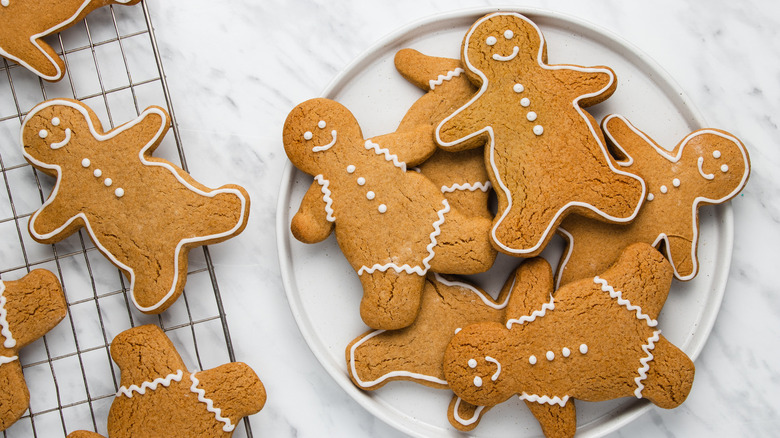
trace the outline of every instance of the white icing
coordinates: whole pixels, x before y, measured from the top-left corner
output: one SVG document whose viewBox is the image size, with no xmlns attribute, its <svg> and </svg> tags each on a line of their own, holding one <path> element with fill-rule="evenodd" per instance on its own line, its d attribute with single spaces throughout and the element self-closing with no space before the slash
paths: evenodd
<svg viewBox="0 0 780 438">
<path fill-rule="evenodd" d="M 719 150 L 715 150 L 713 153 L 713 157 L 716 158 L 716 159 L 721 157 L 721 152 Z"/>
<path fill-rule="evenodd" d="M 372 191 L 368 191 L 366 194 L 367 199 L 369 200 L 373 200 L 375 197 L 375 193 Z"/>
<path fill-rule="evenodd" d="M 371 332 L 353 344 L 350 350 L 349 363 L 351 371 L 351 376 L 360 387 L 369 388 L 374 386 L 390 378 L 399 377 L 409 378 L 426 381 L 447 386 L 447 381 L 437 377 L 401 370 L 392 371 L 383 375 L 372 381 L 365 381 L 361 379 L 357 371 L 355 360 L 355 350 L 361 345 L 372 338 L 385 332 L 385 330 L 378 330 Z"/>
<path fill-rule="evenodd" d="M 564 407 L 568 400 L 569 396 L 560 397 L 556 396 L 552 397 L 552 398 L 546 395 L 541 396 L 534 394 L 530 394 L 530 395 L 525 392 L 518 396 L 520 400 L 533 402 L 541 404 L 547 404 L 552 405 L 556 404 L 562 407 Z"/>
<path fill-rule="evenodd" d="M 508 29 L 506 30 L 505 31 L 503 35 L 507 40 L 512 38 L 514 35 L 513 31 Z"/>
<path fill-rule="evenodd" d="M 509 300 L 510 294 L 508 294 L 503 303 L 497 304 L 492 301 L 481 291 L 469 284 L 456 281 L 450 281 L 441 276 L 437 273 L 433 273 L 436 281 L 451 287 L 458 287 L 469 290 L 478 296 L 484 304 L 496 310 L 500 310 L 505 308 Z"/>
<path fill-rule="evenodd" d="M 537 362 L 537 358 L 533 355 L 532 354 L 529 358 L 529 362 L 531 365 L 535 365 Z"/>
<path fill-rule="evenodd" d="M 95 169 L 93 173 L 94 177 L 97 177 L 95 178 L 102 176 L 102 170 L 100 169 Z"/>
<path fill-rule="evenodd" d="M 457 397 L 455 402 L 453 405 L 452 417 L 460 424 L 467 426 L 473 424 L 479 420 L 481 413 L 485 406 L 477 406 L 474 413 L 473 417 L 469 419 L 463 419 L 459 414 L 459 407 L 462 399 L 459 397 Z"/>
<path fill-rule="evenodd" d="M 313 137 L 313 135 L 311 131 L 306 131 L 303 136 L 306 141 L 311 140 Z"/>
<path fill-rule="evenodd" d="M 674 178 L 672 183 L 674 187 L 680 187 L 681 183 L 680 179 L 676 178 Z"/>
<path fill-rule="evenodd" d="M 356 169 L 356 166 L 352 165 L 348 165 L 347 168 L 347 172 L 350 174 L 354 173 Z"/>
<path fill-rule="evenodd" d="M 380 264 L 376 264 L 371 267 L 363 266 L 358 270 L 358 275 L 365 273 L 373 273 L 376 271 L 385 272 L 392 268 L 396 273 L 405 272 L 409 274 L 415 273 L 423 277 L 430 268 L 430 261 L 435 255 L 434 249 L 437 244 L 437 238 L 441 233 L 441 226 L 445 220 L 444 215 L 450 211 L 448 200 L 442 200 L 443 208 L 437 211 L 438 219 L 432 223 L 433 229 L 430 235 L 430 242 L 427 246 L 428 255 L 421 261 L 421 266 L 410 266 L 409 264 L 399 265 L 395 263 Z"/>
<path fill-rule="evenodd" d="M 330 222 L 335 222 L 334 211 L 332 207 L 333 201 L 332 196 L 331 198 L 332 192 L 328 189 L 330 182 L 324 178 L 322 174 L 315 176 L 314 178 L 317 183 L 321 185 L 321 191 L 323 194 L 323 199 L 325 203 L 326 219 Z"/>
<path fill-rule="evenodd" d="M 151 114 L 156 114 L 163 121 L 155 134 L 138 152 L 137 158 L 144 166 L 164 168 L 172 174 L 178 182 L 197 195 L 212 198 L 221 194 L 229 193 L 239 198 L 241 202 L 240 216 L 233 228 L 220 233 L 204 236 L 185 238 L 177 243 L 174 256 L 173 277 L 169 291 L 156 303 L 150 306 L 142 306 L 137 302 L 134 291 L 131 296 L 134 305 L 140 310 L 148 313 L 162 306 L 176 291 L 176 286 L 179 282 L 179 255 L 183 248 L 192 246 L 192 243 L 209 241 L 233 235 L 245 222 L 248 201 L 241 191 L 231 188 L 217 189 L 206 192 L 195 186 L 181 176 L 175 167 L 168 162 L 149 161 L 146 157 L 146 153 L 153 145 L 157 144 L 169 125 L 169 118 L 163 110 L 155 107 L 147 108 L 135 119 L 105 134 L 99 133 L 94 127 L 91 115 L 81 104 L 68 100 L 53 99 L 40 104 L 29 113 L 20 127 L 23 134 L 28 121 L 40 111 L 46 108 L 57 105 L 67 106 L 81 113 L 86 121 L 92 136 L 99 141 L 107 141 L 134 127 Z M 29 232 L 40 240 L 48 240 L 60 233 L 78 218 L 82 220 L 96 247 L 117 266 L 130 276 L 130 291 L 134 290 L 135 280 L 135 271 L 121 261 L 106 249 L 94 233 L 88 217 L 82 212 L 71 217 L 60 227 L 48 233 L 42 234 L 35 231 L 35 223 L 40 213 L 55 200 L 60 188 L 61 178 L 57 178 L 54 188 L 43 206 L 32 215 L 29 221 Z M 60 166 L 39 161 L 24 150 L 23 154 L 28 161 L 40 167 L 55 170 L 58 175 L 62 175 L 62 170 Z"/>
<path fill-rule="evenodd" d="M 643 313 L 641 307 L 631 304 L 629 300 L 622 298 L 622 291 L 616 291 L 606 280 L 602 279 L 597 275 L 594 279 L 594 283 L 601 285 L 601 291 L 608 292 L 611 298 L 616 299 L 618 304 L 625 307 L 627 310 L 635 312 L 637 319 L 645 321 L 649 327 L 655 327 L 657 324 L 657 320 L 651 318 L 646 314 Z"/>
<path fill-rule="evenodd" d="M 579 350 L 581 354 L 586 354 L 588 351 L 588 347 L 586 344 L 582 344 L 579 346 Z"/>
<path fill-rule="evenodd" d="M 4 7 L 8 7 L 10 4 L 10 0 L 0 0 L 0 5 L 2 5 Z"/>
<path fill-rule="evenodd" d="M 668 188 L 664 185 L 661 185 L 659 190 L 662 194 L 666 194 L 668 192 Z"/>
<path fill-rule="evenodd" d="M 38 136 L 42 139 L 44 139 L 48 137 L 48 131 L 44 130 L 40 130 Z"/>
<path fill-rule="evenodd" d="M 406 163 L 399 160 L 397 155 L 393 154 L 386 148 L 380 148 L 379 144 L 375 143 L 370 140 L 366 140 L 364 145 L 365 149 L 369 150 L 373 150 L 377 155 L 383 155 L 387 161 L 393 162 L 394 166 L 406 171 Z"/>
<path fill-rule="evenodd" d="M 313 152 L 320 152 L 325 151 L 329 149 L 334 146 L 337 140 L 337 133 L 336 129 L 331 131 L 332 139 L 328 144 L 318 146 L 314 146 L 312 149 Z"/>
<path fill-rule="evenodd" d="M 437 143 L 444 148 L 450 147 L 486 133 L 489 134 L 489 141 L 486 147 L 489 165 L 497 181 L 497 189 L 504 193 L 508 204 L 494 221 L 491 234 L 494 243 L 507 254 L 523 254 L 532 253 L 538 250 L 549 234 L 555 231 L 554 226 L 560 222 L 559 218 L 569 207 L 576 206 L 587 208 L 611 222 L 626 223 L 634 220 L 640 209 L 642 203 L 638 203 L 630 217 L 614 217 L 598 209 L 590 204 L 578 201 L 572 201 L 561 207 L 550 222 L 539 240 L 532 248 L 514 248 L 506 244 L 499 239 L 496 232 L 512 209 L 513 204 L 512 195 L 502 178 L 496 164 L 495 155 L 495 139 L 492 126 L 488 126 L 461 138 L 447 143 L 441 139 L 441 128 L 453 118 L 458 116 L 461 112 L 482 97 L 491 84 L 483 72 L 474 67 L 469 58 L 467 49 L 474 31 L 485 21 L 498 15 L 509 15 L 526 22 L 536 30 L 540 43 L 536 58 L 539 67 L 546 70 L 555 70 L 568 69 L 583 72 L 599 72 L 608 75 L 611 80 L 602 88 L 594 92 L 577 97 L 571 102 L 574 110 L 578 112 L 590 131 L 591 135 L 598 143 L 605 160 L 613 172 L 636 180 L 642 187 L 641 199 L 646 193 L 645 181 L 635 175 L 615 168 L 606 147 L 601 140 L 600 129 L 592 123 L 589 117 L 578 104 L 580 100 L 600 95 L 614 85 L 615 77 L 611 70 L 602 68 L 591 68 L 566 65 L 546 65 L 543 60 L 545 43 L 544 37 L 538 26 L 520 14 L 511 12 L 498 12 L 481 18 L 472 26 L 464 39 L 462 57 L 465 66 L 482 80 L 482 86 L 470 101 L 459 108 L 439 123 L 435 132 L 435 138 Z"/>
<path fill-rule="evenodd" d="M 533 128 L 533 133 L 538 136 L 542 135 L 544 131 L 544 130 L 543 126 L 539 125 L 535 125 Z"/>
<path fill-rule="evenodd" d="M 106 178 L 104 181 L 104 183 L 106 187 L 110 187 L 113 183 L 112 179 L 110 178 Z"/>
<path fill-rule="evenodd" d="M 61 121 L 58 117 L 54 117 L 51 121 L 52 125 L 55 126 L 59 126 L 61 122 Z"/>
<path fill-rule="evenodd" d="M 562 349 L 562 353 L 563 357 L 569 357 L 571 353 L 571 350 L 569 348 L 565 347 Z"/>
<path fill-rule="evenodd" d="M 477 364 L 477 362 L 476 360 L 472 358 L 473 359 L 469 359 L 468 364 L 470 368 L 476 368 Z"/>
<path fill-rule="evenodd" d="M 486 44 L 490 46 L 492 46 L 496 44 L 497 42 L 497 38 L 493 36 L 490 36 L 486 38 Z"/>
<path fill-rule="evenodd" d="M 654 199 L 654 195 L 652 193 L 648 193 L 647 198 L 645 198 L 649 201 L 652 201 Z"/>
<path fill-rule="evenodd" d="M 441 189 L 442 193 L 451 193 L 457 190 L 465 190 L 472 191 L 480 190 L 483 192 L 487 192 L 492 186 L 491 181 L 468 183 L 462 184 L 456 183 L 450 186 L 442 186 Z"/>
<path fill-rule="evenodd" d="M 473 382 L 474 386 L 479 387 L 481 387 L 483 383 L 481 377 L 477 376 L 475 376 Z"/>
<path fill-rule="evenodd" d="M 456 328 L 454 332 L 454 334 L 458 334 L 462 329 L 463 328 Z"/>
<path fill-rule="evenodd" d="M 516 57 L 519 53 L 519 47 L 514 45 L 512 53 L 508 55 L 492 54 L 492 58 L 497 61 L 504 62 L 510 61 Z"/>
<path fill-rule="evenodd" d="M 205 395 L 205 390 L 198 388 L 199 382 L 195 375 L 197 373 L 192 373 L 190 377 L 192 384 L 190 387 L 190 391 L 198 395 L 198 401 L 205 404 L 208 411 L 214 414 L 216 420 L 225 424 L 221 429 L 225 432 L 232 432 L 235 428 L 230 419 L 221 416 L 221 409 L 214 407 L 214 403 L 212 399 L 207 398 Z"/>
<path fill-rule="evenodd" d="M 318 123 L 318 128 L 323 129 L 326 127 L 326 122 L 324 120 L 320 120 Z"/>
<path fill-rule="evenodd" d="M 700 156 L 697 163 L 699 172 L 702 177 L 708 180 L 711 180 L 715 178 L 714 174 L 708 174 L 703 171 L 703 167 L 702 167 L 704 160 L 704 158 Z"/>
<path fill-rule="evenodd" d="M 5 339 L 3 346 L 6 348 L 13 348 L 17 343 L 13 336 L 9 326 L 9 323 L 7 319 L 7 311 L 5 308 L 7 301 L 7 297 L 4 296 L 5 286 L 4 282 L 0 279 L 0 333 Z"/>
<path fill-rule="evenodd" d="M 523 92 L 525 88 L 524 87 L 523 85 L 518 83 L 513 86 L 513 91 L 517 93 L 519 93 Z"/>
<path fill-rule="evenodd" d="M 499 361 L 489 356 L 486 356 L 485 359 L 488 362 L 493 363 L 497 366 L 497 370 L 491 377 L 491 381 L 496 381 L 500 375 L 501 371 L 501 365 Z"/>
<path fill-rule="evenodd" d="M 651 352 L 654 348 L 655 344 L 660 338 L 661 330 L 656 330 L 650 338 L 648 338 L 647 343 L 642 346 L 642 350 L 645 352 L 646 356 L 639 361 L 641 365 L 637 372 L 640 375 L 634 379 L 637 387 L 634 393 L 637 398 L 642 398 L 642 391 L 644 388 L 642 381 L 646 379 L 650 367 L 649 363 L 653 360 L 654 356 Z"/>
<path fill-rule="evenodd" d="M 429 86 L 431 90 L 434 90 L 437 85 L 442 85 L 444 81 L 450 81 L 453 77 L 457 77 L 461 75 L 465 70 L 459 67 L 449 72 L 445 75 L 438 75 L 437 80 L 429 80 Z"/>
<path fill-rule="evenodd" d="M 520 102 L 521 106 L 526 107 L 530 106 L 530 99 L 526 97 L 523 97 Z"/>
<path fill-rule="evenodd" d="M 127 387 L 124 386 L 120 387 L 116 396 L 124 395 L 129 398 L 133 397 L 133 393 L 137 393 L 143 395 L 145 394 L 147 389 L 156 390 L 159 385 L 163 385 L 165 387 L 169 387 L 172 381 L 181 382 L 183 375 L 183 370 L 179 370 L 175 373 L 170 374 L 165 377 L 156 378 L 152 381 L 145 381 L 139 386 L 134 384 Z"/>
<path fill-rule="evenodd" d="M 70 142 L 72 134 L 70 128 L 66 128 L 65 133 L 65 137 L 62 141 L 53 143 L 49 147 L 54 150 L 59 149 L 65 146 Z"/>
<path fill-rule="evenodd" d="M 729 168 L 727 164 L 723 164 L 720 168 L 720 170 L 724 173 L 728 172 Z"/>
<path fill-rule="evenodd" d="M 554 360 L 555 356 L 554 352 L 552 351 L 547 351 L 546 355 L 546 359 L 549 361 L 550 361 Z"/>
<path fill-rule="evenodd" d="M 0 356 L 0 365 L 2 365 L 18 360 L 18 356 Z"/>
<path fill-rule="evenodd" d="M 385 213 L 387 210 L 387 206 L 384 204 L 380 204 L 378 208 L 379 213 Z"/>
<path fill-rule="evenodd" d="M 535 121 L 537 118 L 537 114 L 534 112 L 532 111 L 527 113 L 526 117 L 528 121 Z"/>
<path fill-rule="evenodd" d="M 526 316 L 522 316 L 516 319 L 509 319 L 506 323 L 506 328 L 511 329 L 513 324 L 522 324 L 533 321 L 538 317 L 543 317 L 548 310 L 554 310 L 555 306 L 554 299 L 551 294 L 549 302 L 543 304 L 540 309 L 532 311 L 531 315 Z"/>
<path fill-rule="evenodd" d="M 81 163 L 82 167 L 87 168 L 91 165 L 91 161 L 87 158 L 84 158 Z"/>
<path fill-rule="evenodd" d="M 114 193 L 115 193 L 115 196 L 119 198 L 123 197 L 125 193 L 123 189 L 121 188 L 117 188 Z"/>
<path fill-rule="evenodd" d="M 365 185 L 366 181 L 364 177 L 360 177 L 358 178 L 357 179 L 357 184 L 361 186 Z"/>
</svg>

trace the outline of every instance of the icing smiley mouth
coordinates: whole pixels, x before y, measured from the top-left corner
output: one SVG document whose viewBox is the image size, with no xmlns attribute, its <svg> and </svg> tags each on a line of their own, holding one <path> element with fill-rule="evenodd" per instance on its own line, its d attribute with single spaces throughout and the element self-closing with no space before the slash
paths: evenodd
<svg viewBox="0 0 780 438">
<path fill-rule="evenodd" d="M 518 46 L 514 46 L 511 54 L 506 56 L 496 53 L 492 55 L 492 58 L 497 61 L 505 62 L 509 61 L 513 59 L 517 56 L 519 52 L 519 48 Z"/>
<path fill-rule="evenodd" d="M 337 140 L 337 131 L 335 130 L 331 130 L 332 140 L 327 144 L 319 146 L 314 146 L 312 149 L 313 152 L 319 152 L 327 150 L 334 146 Z"/>
</svg>

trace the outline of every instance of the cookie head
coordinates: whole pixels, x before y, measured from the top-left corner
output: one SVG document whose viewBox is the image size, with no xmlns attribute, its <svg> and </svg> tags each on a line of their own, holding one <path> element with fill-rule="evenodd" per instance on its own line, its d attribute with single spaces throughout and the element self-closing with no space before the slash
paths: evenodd
<svg viewBox="0 0 780 438">
<path fill-rule="evenodd" d="M 739 140 L 727 133 L 721 131 L 709 129 L 695 132 L 683 148 L 681 162 L 690 163 L 691 168 L 695 164 L 698 174 L 693 176 L 697 181 L 697 185 L 702 188 L 701 196 L 713 201 L 717 201 L 730 197 L 743 186 L 749 172 L 749 162 L 747 152 L 743 144 Z"/>
<path fill-rule="evenodd" d="M 537 28 L 523 16 L 515 13 L 495 13 L 484 17 L 476 23 L 467 34 L 464 41 L 464 60 L 471 66 L 481 71 L 488 77 L 502 75 L 509 71 L 518 71 L 518 65 L 536 62 L 536 57 L 542 46 L 542 38 Z"/>
<path fill-rule="evenodd" d="M 362 136 L 358 122 L 349 110 L 337 102 L 328 99 L 318 98 L 309 100 L 298 105 L 290 112 L 285 123 L 283 133 L 283 140 L 286 153 L 294 165 L 305 172 L 314 175 L 321 173 L 325 163 L 332 161 L 336 151 L 343 145 L 349 145 L 357 141 L 362 142 Z"/>
<path fill-rule="evenodd" d="M 450 342 L 445 353 L 444 364 L 444 371 L 446 379 L 453 391 L 464 400 L 472 404 L 480 406 L 491 406 L 496 405 L 510 398 L 514 393 L 511 383 L 511 371 L 505 368 L 506 363 L 502 360 L 503 340 L 507 331 L 501 324 L 492 322 L 475 324 L 465 328 L 456 334 Z"/>
<path fill-rule="evenodd" d="M 87 118 L 89 114 L 84 114 L 75 107 L 59 104 L 44 103 L 35 108 L 27 115 L 22 128 L 22 138 L 25 155 L 40 163 L 60 166 L 70 164 L 69 160 L 82 159 L 80 152 L 72 150 L 80 143 L 76 139 L 80 136 L 92 136 L 90 132 L 90 122 Z"/>
</svg>

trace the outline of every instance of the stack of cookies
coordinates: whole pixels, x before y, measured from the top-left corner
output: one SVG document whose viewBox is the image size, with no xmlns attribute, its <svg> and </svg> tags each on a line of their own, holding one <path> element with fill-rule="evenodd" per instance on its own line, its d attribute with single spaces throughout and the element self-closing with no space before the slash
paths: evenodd
<svg viewBox="0 0 780 438">
<path fill-rule="evenodd" d="M 347 368 L 354 385 L 370 391 L 394 380 L 408 380 L 455 392 L 449 411 L 450 423 L 459 430 L 472 430 L 488 409 L 516 395 L 526 403 L 547 436 L 572 436 L 576 429 L 574 399 L 601 401 L 627 396 L 645 398 L 662 408 L 674 408 L 684 401 L 693 382 L 694 366 L 689 357 L 662 336 L 657 319 L 674 279 L 689 281 L 697 274 L 698 206 L 727 202 L 744 187 L 751 169 L 745 145 L 724 130 L 704 129 L 691 133 L 669 151 L 620 115 L 608 115 L 599 124 L 585 108 L 607 100 L 617 89 L 617 77 L 611 68 L 548 64 L 544 37 L 536 24 L 516 12 L 498 12 L 480 18 L 464 36 L 460 60 L 434 57 L 407 48 L 396 53 L 395 66 L 404 78 L 427 92 L 410 107 L 395 133 L 365 139 L 356 119 L 345 106 L 328 99 L 313 99 L 300 104 L 288 114 L 283 133 L 285 152 L 294 165 L 314 179 L 290 225 L 293 236 L 305 243 L 321 242 L 332 233 L 363 286 L 360 316 L 371 329 L 346 347 Z M 498 252 L 525 259 L 507 280 L 497 299 L 475 286 L 446 274 L 466 275 L 489 271 Z M 539 256 L 557 231 L 568 243 L 556 272 Z"/>
</svg>

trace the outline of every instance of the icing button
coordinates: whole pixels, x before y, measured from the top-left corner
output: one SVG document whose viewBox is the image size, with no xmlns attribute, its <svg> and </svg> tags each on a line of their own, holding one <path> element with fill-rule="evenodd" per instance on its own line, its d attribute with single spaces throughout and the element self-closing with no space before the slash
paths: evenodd
<svg viewBox="0 0 780 438">
<path fill-rule="evenodd" d="M 537 362 L 537 358 L 533 355 L 532 354 L 529 358 L 529 362 L 531 365 L 535 365 Z"/>
<path fill-rule="evenodd" d="M 85 168 L 89 167 L 91 165 L 91 161 L 88 159 L 86 158 L 82 160 L 81 165 Z"/>
<path fill-rule="evenodd" d="M 363 186 L 366 182 L 365 178 L 363 177 L 359 177 L 357 180 L 357 184 L 361 186 Z"/>
<path fill-rule="evenodd" d="M 673 186 L 676 187 L 680 187 L 681 183 L 681 182 L 678 178 L 674 178 L 673 181 Z"/>
<path fill-rule="evenodd" d="M 582 354 L 586 354 L 588 351 L 588 346 L 585 344 L 581 344 L 579 348 L 580 353 Z"/>
<path fill-rule="evenodd" d="M 366 196 L 368 200 L 373 200 L 375 197 L 375 193 L 372 191 L 368 191 L 370 192 L 367 192 Z"/>
<path fill-rule="evenodd" d="M 554 360 L 555 356 L 554 352 L 550 351 L 547 351 L 546 355 L 546 359 L 549 361 L 550 361 Z"/>
<path fill-rule="evenodd" d="M 526 107 L 530 106 L 530 99 L 526 97 L 527 98 L 522 98 L 520 102 L 521 106 Z"/>
<path fill-rule="evenodd" d="M 113 183 L 112 179 L 110 178 L 106 178 L 104 181 L 104 183 L 106 187 L 110 187 Z"/>
<path fill-rule="evenodd" d="M 124 190 L 121 188 L 117 188 L 115 191 L 115 196 L 119 198 L 121 198 L 123 195 L 124 197 Z"/>
<path fill-rule="evenodd" d="M 542 135 L 544 131 L 544 128 L 540 125 L 535 125 L 533 129 L 534 134 L 538 136 Z"/>
<path fill-rule="evenodd" d="M 524 91 L 524 86 L 521 84 L 518 83 L 513 86 L 513 91 L 517 93 L 520 93 Z"/>
<path fill-rule="evenodd" d="M 535 121 L 537 118 L 537 114 L 534 112 L 532 111 L 526 114 L 528 115 L 526 116 L 528 121 Z"/>
<path fill-rule="evenodd" d="M 378 211 L 381 213 L 385 213 L 387 210 L 387 206 L 384 204 L 382 204 L 378 207 Z"/>
<path fill-rule="evenodd" d="M 102 175 L 102 171 L 99 169 L 95 169 L 93 173 L 94 176 L 96 177 L 100 177 Z"/>
</svg>

